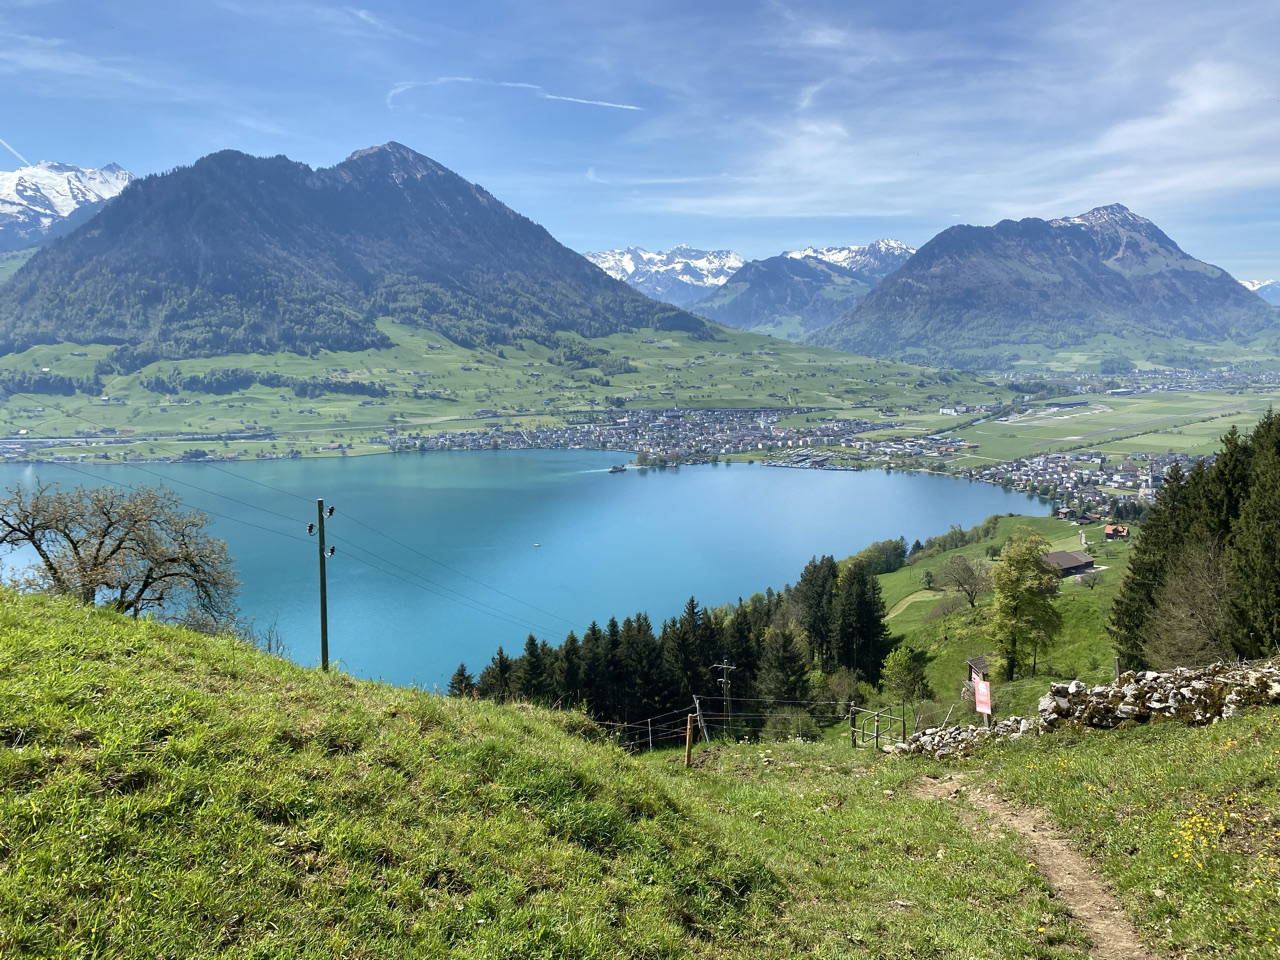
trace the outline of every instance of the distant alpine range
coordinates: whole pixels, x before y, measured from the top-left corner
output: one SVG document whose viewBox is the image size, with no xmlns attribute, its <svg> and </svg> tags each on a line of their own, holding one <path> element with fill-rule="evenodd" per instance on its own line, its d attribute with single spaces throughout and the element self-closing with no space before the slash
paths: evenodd
<svg viewBox="0 0 1280 960">
<path fill-rule="evenodd" d="M 433 330 L 464 346 L 508 344 L 525 337 L 555 345 L 558 330 L 594 337 L 641 327 L 712 336 L 706 322 L 678 308 L 648 298 L 608 275 L 479 187 L 401 144 L 391 143 L 358 151 L 333 168 L 315 169 L 281 156 L 261 159 L 231 150 L 215 153 L 171 172 L 135 180 L 88 223 L 34 255 L 0 290 L 0 351 L 16 351 L 35 343 L 74 341 L 119 344 L 113 360 L 124 370 L 157 360 L 248 352 L 352 350 L 391 345 L 375 322 L 380 318 Z"/>
<path fill-rule="evenodd" d="M 653 297 L 686 307 L 698 314 L 733 327 L 794 338 L 836 320 L 854 301 L 866 295 L 882 278 L 906 261 L 915 251 L 897 240 L 878 240 L 866 246 L 827 247 L 788 251 L 772 258 L 747 262 L 740 255 L 730 250 L 706 251 L 683 245 L 654 253 L 638 247 L 583 254 L 611 275 Z"/>
<path fill-rule="evenodd" d="M 0 353 L 57 342 L 111 343 L 115 366 L 125 372 L 158 360 L 252 352 L 358 350 L 391 344 L 384 320 L 435 331 L 464 346 L 512 344 L 531 339 L 562 351 L 576 349 L 561 333 L 591 338 L 643 327 L 713 340 L 719 323 L 866 355 L 956 366 L 997 366 L 1024 345 L 1071 346 L 1101 335 L 1244 342 L 1280 332 L 1280 283 L 1239 281 L 1184 252 L 1152 222 L 1115 203 L 1061 220 L 1005 220 L 993 226 L 954 225 L 917 250 L 888 238 L 862 246 L 807 248 L 749 262 L 731 250 L 706 251 L 683 246 L 655 253 L 638 247 L 579 255 L 478 186 L 401 144 L 390 143 L 357 151 L 335 167 L 315 169 L 281 156 L 264 159 L 226 150 L 170 172 L 136 179 L 115 164 L 97 170 L 47 162 L 0 175 L 0 253 L 11 249 L 12 278 L 0 285 Z"/>
<path fill-rule="evenodd" d="M 13 171 L 0 171 L 0 253 L 37 246 L 69 232 L 90 218 L 134 179 L 132 175 L 113 162 L 100 169 L 87 169 L 68 164 L 45 161 Z"/>
</svg>

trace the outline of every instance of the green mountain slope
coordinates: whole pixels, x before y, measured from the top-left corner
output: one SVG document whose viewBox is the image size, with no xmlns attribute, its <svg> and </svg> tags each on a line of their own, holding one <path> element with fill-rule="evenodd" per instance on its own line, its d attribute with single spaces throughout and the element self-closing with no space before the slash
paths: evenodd
<svg viewBox="0 0 1280 960">
<path fill-rule="evenodd" d="M 1247 340 L 1277 328 L 1278 312 L 1221 269 L 1188 256 L 1154 224 L 1117 204 L 1064 220 L 1007 220 L 991 227 L 958 226 L 947 229 L 919 249 L 915 256 L 836 322 L 811 336 L 815 343 L 872 355 L 968 365 L 983 355 L 1025 343 L 1055 347 L 1078 344 L 1100 334 L 1176 336 L 1200 341 Z"/>
<path fill-rule="evenodd" d="M 118 344 L 117 365 L 128 370 L 154 360 L 248 352 L 358 350 L 389 345 L 373 322 L 382 316 L 434 330 L 463 345 L 507 343 L 518 337 L 544 338 L 560 329 L 595 337 L 641 326 L 702 333 L 704 322 L 678 309 L 650 300 L 602 271 L 475 185 L 406 147 L 393 143 L 358 151 L 336 167 L 314 170 L 283 157 L 255 158 L 231 150 L 211 155 L 190 166 L 137 181 L 88 223 L 40 252 L 0 291 L 0 352 L 12 352 L 33 344 L 66 341 Z"/>
</svg>

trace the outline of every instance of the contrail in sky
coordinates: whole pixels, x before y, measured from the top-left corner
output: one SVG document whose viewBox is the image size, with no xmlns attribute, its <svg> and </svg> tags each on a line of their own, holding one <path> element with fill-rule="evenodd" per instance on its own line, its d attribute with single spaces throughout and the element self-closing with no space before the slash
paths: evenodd
<svg viewBox="0 0 1280 960">
<path fill-rule="evenodd" d="M 25 166 L 31 166 L 31 163 L 6 141 L 0 138 L 0 144 L 20 160 Z"/>
</svg>

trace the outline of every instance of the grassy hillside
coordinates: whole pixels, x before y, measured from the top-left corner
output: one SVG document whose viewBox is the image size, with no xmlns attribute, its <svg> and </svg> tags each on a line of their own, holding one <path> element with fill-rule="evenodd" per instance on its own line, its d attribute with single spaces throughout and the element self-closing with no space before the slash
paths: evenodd
<svg viewBox="0 0 1280 960">
<path fill-rule="evenodd" d="M 1009 797 L 1047 810 L 1112 884 L 1149 945 L 1174 957 L 1274 957 L 1280 954 L 1280 726 L 1280 710 L 1268 709 L 1199 729 L 1165 722 L 1111 733 L 1062 733 L 1000 746 L 969 762 L 974 778 Z"/>
<path fill-rule="evenodd" d="M 22 250 L 0 253 L 0 285 L 11 278 L 24 263 L 36 252 L 36 248 L 30 248 Z"/>
<path fill-rule="evenodd" d="M 588 743 L 595 729 L 580 716 L 458 702 L 299 668 L 232 642 L 6 594 L 0 605 L 0 955 L 148 957 L 245 956 L 694 956 L 712 953 L 776 900 L 777 881 L 756 857 L 726 857 L 713 831 L 687 817 L 687 805 L 622 753 Z"/>
<path fill-rule="evenodd" d="M 891 956 L 1084 959 L 1089 939 L 1013 832 L 975 822 L 964 806 L 917 796 L 919 778 L 957 770 L 920 758 L 885 757 L 841 742 L 698 745 L 693 771 L 668 752 L 632 758 L 594 739 L 595 727 L 576 714 L 458 701 L 302 669 L 232 642 L 72 607 L 57 601 L 3 594 L 0 614 L 0 955 L 147 957 L 782 957 L 867 958 Z M 1272 709 L 1197 730 L 1170 724 L 1082 736 L 1063 734 L 990 749 L 959 768 L 972 781 L 1044 808 L 1094 856 L 1147 944 L 1187 955 L 1265 957 L 1280 920 L 1280 847 L 1276 834 L 1280 712 Z"/>
<path fill-rule="evenodd" d="M 940 555 L 880 577 L 886 603 L 892 614 L 888 622 L 892 632 L 914 648 L 927 651 L 930 658 L 927 675 L 943 709 L 954 703 L 961 707 L 953 717 L 971 716 L 971 705 L 959 702 L 960 686 L 967 677 L 965 660 L 994 651 L 985 631 L 985 611 L 991 597 L 980 598 L 978 607 L 936 617 L 935 608 L 946 599 L 944 590 L 923 591 L 920 579 L 926 570 L 936 573 L 953 553 L 983 559 L 989 546 L 1002 545 L 1020 525 L 1032 528 L 1048 539 L 1053 550 L 1079 550 L 1082 531 L 1101 571 L 1100 581 L 1092 588 L 1069 579 L 1062 581 L 1058 606 L 1064 617 L 1064 630 L 1056 645 L 1037 665 L 1037 674 L 1005 684 L 993 677 L 994 706 L 1000 715 L 1024 714 L 1032 710 L 1049 681 L 1081 678 L 1090 683 L 1106 681 L 1113 673 L 1111 645 L 1105 630 L 1107 612 L 1126 570 L 1130 543 L 1104 540 L 1102 524 L 1081 527 L 1052 517 L 1002 517 L 993 538 Z"/>
</svg>

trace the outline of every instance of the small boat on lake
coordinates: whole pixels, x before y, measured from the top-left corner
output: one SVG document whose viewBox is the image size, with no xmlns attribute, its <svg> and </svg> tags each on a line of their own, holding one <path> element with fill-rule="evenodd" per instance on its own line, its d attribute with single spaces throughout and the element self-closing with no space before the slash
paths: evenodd
<svg viewBox="0 0 1280 960">
<path fill-rule="evenodd" d="M 610 467 L 607 472 L 611 474 L 621 473 L 626 471 L 627 467 L 623 464 L 619 464 Z"/>
</svg>

